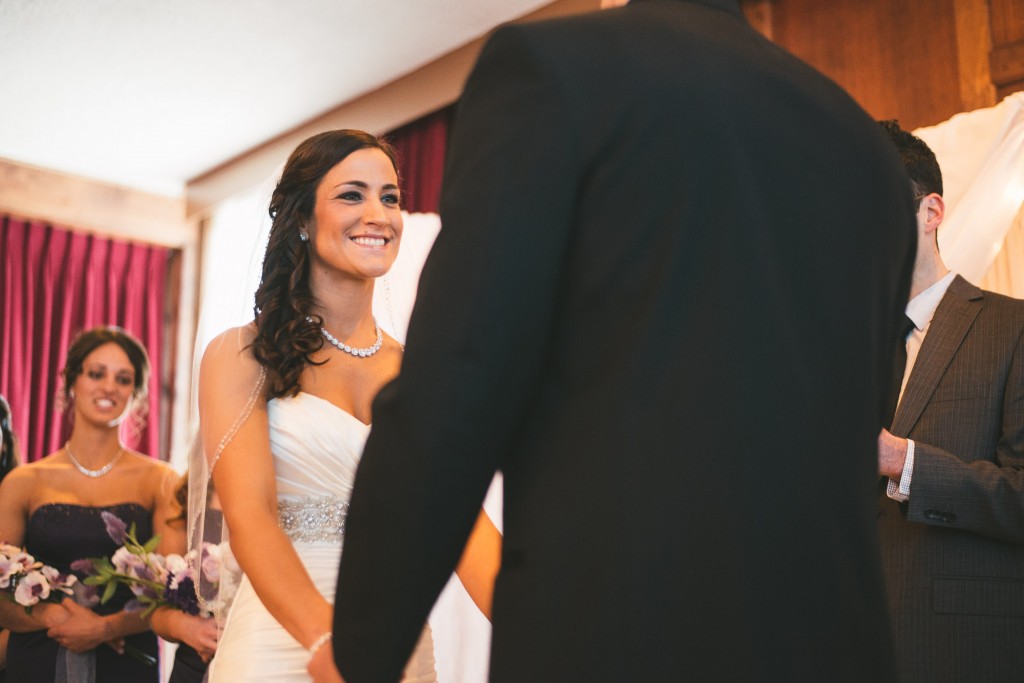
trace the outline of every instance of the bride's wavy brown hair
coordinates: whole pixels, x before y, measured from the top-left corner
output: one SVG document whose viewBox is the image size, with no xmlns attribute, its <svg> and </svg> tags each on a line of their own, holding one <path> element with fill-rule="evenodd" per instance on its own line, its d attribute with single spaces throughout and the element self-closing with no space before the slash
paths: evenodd
<svg viewBox="0 0 1024 683">
<path fill-rule="evenodd" d="M 309 284 L 311 243 L 301 241 L 300 232 L 312 219 L 318 186 L 327 173 L 354 151 L 370 148 L 379 149 L 387 155 L 398 173 L 397 155 L 393 147 L 382 139 L 363 131 L 344 129 L 321 133 L 305 140 L 290 155 L 270 201 L 269 212 L 272 222 L 254 307 L 256 335 L 251 347 L 254 356 L 265 369 L 267 377 L 267 399 L 295 395 L 300 389 L 299 377 L 305 366 L 315 364 L 310 355 L 322 348 L 324 341 L 319 331 L 323 321 L 312 313 L 314 301 Z M 305 316 L 311 316 L 314 322 L 308 322 Z"/>
</svg>

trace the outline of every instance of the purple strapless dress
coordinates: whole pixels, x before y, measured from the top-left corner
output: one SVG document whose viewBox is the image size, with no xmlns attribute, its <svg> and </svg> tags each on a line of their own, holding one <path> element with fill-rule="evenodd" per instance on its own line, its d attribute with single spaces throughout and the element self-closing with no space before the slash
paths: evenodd
<svg viewBox="0 0 1024 683">
<path fill-rule="evenodd" d="M 129 528 L 135 523 L 137 538 L 143 543 L 152 536 L 152 513 L 138 503 L 124 503 L 110 506 L 92 507 L 70 504 L 43 504 L 31 514 L 26 526 L 25 543 L 27 551 L 38 560 L 67 573 L 73 560 L 112 555 L 118 547 L 107 534 L 100 512 L 108 511 L 122 519 Z M 8 650 L 7 683 L 47 683 L 55 680 L 58 645 L 42 631 L 28 633 L 11 633 Z M 128 655 L 120 655 L 104 644 L 95 649 L 96 683 L 158 683 L 160 666 L 146 664 Z M 125 642 L 154 658 L 157 654 L 157 639 L 151 631 L 127 637 Z M 122 586 L 109 602 L 94 608 L 98 614 L 109 614 L 120 610 L 133 595 Z"/>
</svg>

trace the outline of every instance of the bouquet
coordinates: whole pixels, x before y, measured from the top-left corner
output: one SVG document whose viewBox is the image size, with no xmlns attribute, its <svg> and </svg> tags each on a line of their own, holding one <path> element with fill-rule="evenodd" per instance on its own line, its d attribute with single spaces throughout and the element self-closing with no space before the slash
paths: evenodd
<svg viewBox="0 0 1024 683">
<path fill-rule="evenodd" d="M 196 579 L 193 568 L 196 558 L 194 550 L 184 556 L 175 554 L 161 555 L 154 551 L 160 541 L 157 535 L 144 544 L 138 542 L 134 523 L 130 529 L 114 514 L 104 511 L 102 515 L 108 535 L 121 546 L 110 558 L 103 557 L 76 560 L 71 567 L 87 576 L 82 583 L 101 591 L 100 603 L 105 603 L 113 597 L 118 585 L 126 585 L 135 596 L 124 608 L 129 611 L 143 610 L 143 616 L 149 616 L 154 610 L 165 606 L 180 610 L 188 614 L 208 617 L 212 614 L 200 606 L 196 589 Z M 199 566 L 205 581 L 217 585 L 222 555 L 220 547 L 212 544 L 204 544 Z"/>
<path fill-rule="evenodd" d="M 74 575 L 62 573 L 50 566 L 43 564 L 19 547 L 0 543 L 0 591 L 7 598 L 23 606 L 27 613 L 31 613 L 33 607 L 40 602 L 60 603 L 66 596 L 73 595 L 73 587 L 77 580 Z"/>
</svg>

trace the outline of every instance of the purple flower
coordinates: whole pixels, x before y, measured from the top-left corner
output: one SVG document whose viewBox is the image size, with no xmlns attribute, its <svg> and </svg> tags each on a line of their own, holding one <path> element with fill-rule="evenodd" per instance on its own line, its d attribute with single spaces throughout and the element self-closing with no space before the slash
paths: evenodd
<svg viewBox="0 0 1024 683">
<path fill-rule="evenodd" d="M 200 611 L 193 578 L 189 573 L 178 575 L 169 575 L 164 594 L 164 598 L 169 605 L 191 615 L 198 615 Z"/>
<path fill-rule="evenodd" d="M 81 582 L 76 582 L 71 588 L 74 599 L 77 604 L 87 607 L 93 608 L 100 603 L 101 599 L 98 586 L 87 585 Z"/>
<path fill-rule="evenodd" d="M 74 571 L 84 575 L 85 576 L 90 576 L 97 575 L 93 561 L 90 559 L 80 559 L 72 562 L 70 568 Z"/>
<path fill-rule="evenodd" d="M 111 539 L 118 545 L 123 545 L 127 538 L 127 528 L 124 522 L 117 516 L 104 510 L 101 515 L 105 525 L 106 532 Z"/>
</svg>

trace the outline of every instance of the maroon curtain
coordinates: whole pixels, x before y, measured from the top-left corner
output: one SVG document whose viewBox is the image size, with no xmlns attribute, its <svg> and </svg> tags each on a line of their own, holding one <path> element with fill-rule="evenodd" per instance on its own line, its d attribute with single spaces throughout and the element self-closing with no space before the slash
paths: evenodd
<svg viewBox="0 0 1024 683">
<path fill-rule="evenodd" d="M 449 106 L 389 132 L 385 137 L 397 148 L 399 159 L 399 172 L 402 186 L 403 208 L 409 212 L 437 213 L 446 154 L 447 139 L 452 117 L 454 106 Z"/>
<path fill-rule="evenodd" d="M 161 448 L 159 417 L 165 341 L 164 312 L 170 261 L 177 255 L 173 249 L 95 236 L 36 221 L 0 216 L 0 392 L 8 398 L 13 416 L 13 426 L 20 441 L 24 460 L 33 461 L 59 448 L 70 434 L 69 416 L 58 412 L 55 399 L 60 389 L 60 374 L 68 347 L 77 333 L 95 325 L 118 325 L 139 338 L 147 350 L 151 364 L 148 410 L 142 430 L 129 419 L 121 432 L 126 444 L 152 456 L 168 456 Z"/>
</svg>

